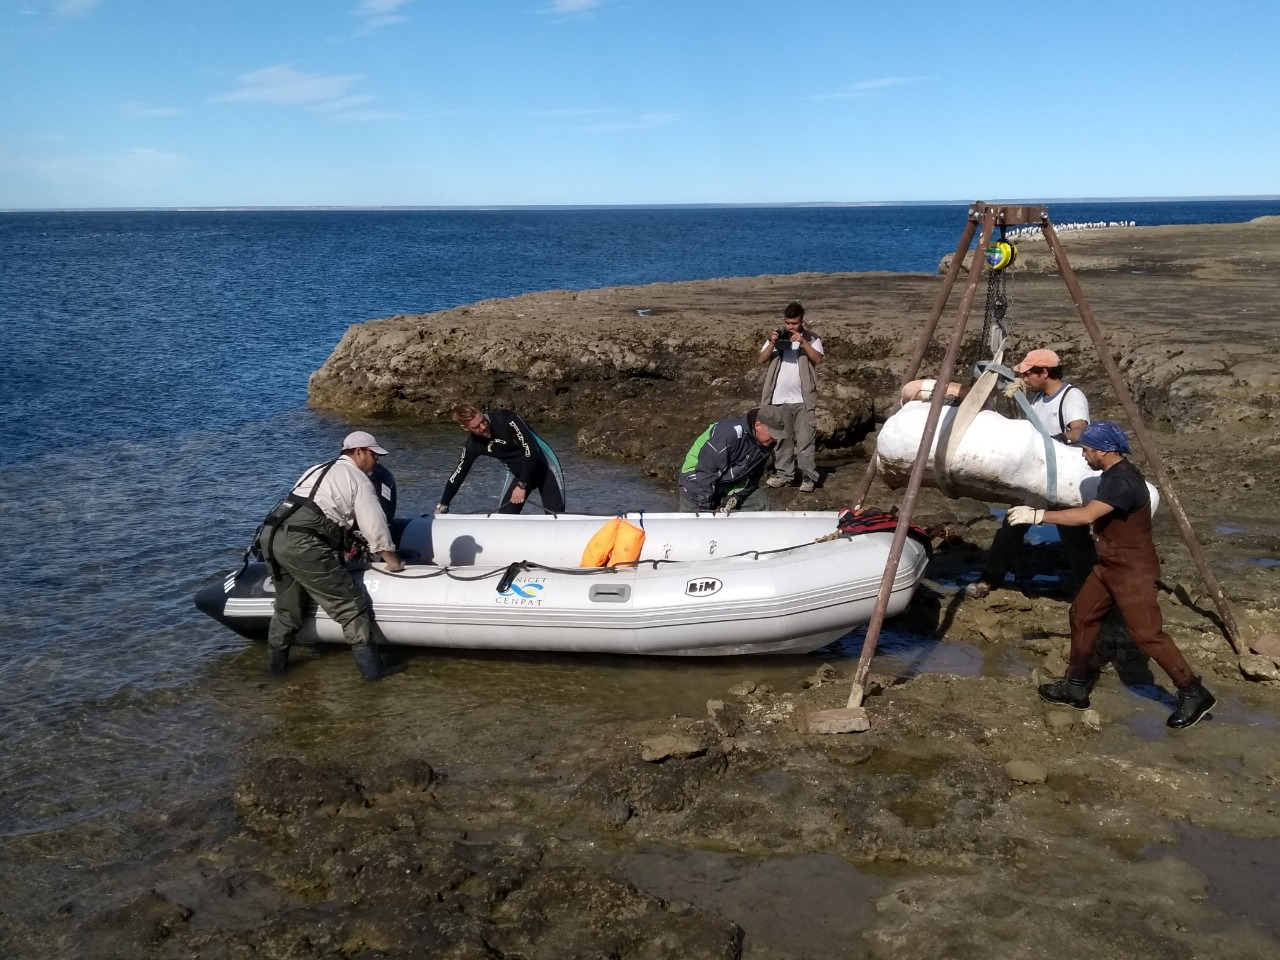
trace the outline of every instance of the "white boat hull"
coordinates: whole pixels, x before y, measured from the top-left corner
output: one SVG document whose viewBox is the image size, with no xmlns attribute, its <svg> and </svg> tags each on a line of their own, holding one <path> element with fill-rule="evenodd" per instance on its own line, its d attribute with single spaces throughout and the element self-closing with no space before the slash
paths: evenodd
<svg viewBox="0 0 1280 960">
<path fill-rule="evenodd" d="M 410 521 L 398 537 L 401 551 L 421 559 L 399 574 L 388 574 L 380 565 L 353 573 L 368 594 L 379 628 L 390 643 L 432 647 L 688 656 L 795 653 L 819 649 L 870 620 L 894 532 L 884 531 L 813 542 L 836 529 L 836 512 L 776 512 L 724 516 L 683 514 L 628 515 L 647 530 L 644 550 L 636 566 L 600 569 L 576 566 L 586 543 L 608 518 L 593 516 L 429 516 Z M 246 570 L 202 591 L 196 603 L 217 620 L 247 636 L 264 635 L 273 609 L 270 582 L 265 565 L 251 564 Z M 927 564 L 927 547 L 908 536 L 886 614 L 891 617 L 907 607 Z M 308 621 L 304 638 L 342 643 L 341 628 L 319 610 Z"/>
</svg>

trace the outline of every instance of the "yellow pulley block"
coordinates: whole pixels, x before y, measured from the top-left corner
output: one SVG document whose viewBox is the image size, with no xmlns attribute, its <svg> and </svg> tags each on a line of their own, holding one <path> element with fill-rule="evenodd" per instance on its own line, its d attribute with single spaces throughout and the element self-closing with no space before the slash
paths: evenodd
<svg viewBox="0 0 1280 960">
<path fill-rule="evenodd" d="M 1000 271 L 1006 269 L 1016 261 L 1017 253 L 1016 246 L 1005 240 L 998 240 L 989 244 L 985 253 L 985 260 L 989 268 L 994 271 Z"/>
</svg>

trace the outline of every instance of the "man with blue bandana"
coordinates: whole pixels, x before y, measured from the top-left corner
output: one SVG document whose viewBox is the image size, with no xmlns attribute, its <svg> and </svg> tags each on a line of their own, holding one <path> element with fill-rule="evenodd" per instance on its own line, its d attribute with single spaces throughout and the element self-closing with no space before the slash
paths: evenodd
<svg viewBox="0 0 1280 960">
<path fill-rule="evenodd" d="M 1136 645 L 1162 668 L 1177 687 L 1177 705 L 1166 725 L 1176 729 L 1188 728 L 1202 719 L 1217 702 L 1163 628 L 1155 585 L 1161 571 L 1152 536 L 1150 495 L 1142 474 L 1123 456 L 1131 449 L 1122 427 L 1106 420 L 1089 423 L 1080 434 L 1081 454 L 1092 469 L 1103 471 L 1096 497 L 1083 506 L 1053 510 L 1011 507 L 1006 521 L 1012 524 L 1049 522 L 1070 526 L 1092 525 L 1099 559 L 1074 598 L 1070 611 L 1071 645 L 1066 677 L 1037 688 L 1042 700 L 1083 710 L 1090 705 L 1090 668 L 1102 622 L 1113 608 L 1118 608 Z"/>
</svg>

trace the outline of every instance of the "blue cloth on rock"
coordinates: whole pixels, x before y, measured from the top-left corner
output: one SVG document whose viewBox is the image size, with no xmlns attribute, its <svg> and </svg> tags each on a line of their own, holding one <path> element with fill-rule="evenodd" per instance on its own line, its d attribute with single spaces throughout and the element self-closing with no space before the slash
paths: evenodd
<svg viewBox="0 0 1280 960">
<path fill-rule="evenodd" d="M 1125 455 L 1131 450 L 1124 430 L 1114 422 L 1106 420 L 1097 420 L 1089 423 L 1080 434 L 1079 441 L 1080 445 L 1104 452 L 1117 452 Z"/>
</svg>

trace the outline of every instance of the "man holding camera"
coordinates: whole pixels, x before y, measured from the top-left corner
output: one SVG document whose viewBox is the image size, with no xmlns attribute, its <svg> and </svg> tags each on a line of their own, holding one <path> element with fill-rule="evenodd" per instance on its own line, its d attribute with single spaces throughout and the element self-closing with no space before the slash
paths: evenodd
<svg viewBox="0 0 1280 960">
<path fill-rule="evenodd" d="M 758 362 L 762 365 L 768 364 L 761 399 L 761 404 L 775 407 L 781 412 L 788 436 L 779 440 L 775 454 L 775 473 L 766 480 L 767 487 L 779 488 L 792 484 L 798 470 L 801 480 L 800 493 L 814 492 L 818 477 L 816 466 L 816 424 L 817 384 L 814 368 L 823 361 L 824 351 L 821 338 L 804 327 L 805 309 L 799 302 L 793 301 L 783 310 L 784 326 L 772 331 L 760 351 Z"/>
</svg>

